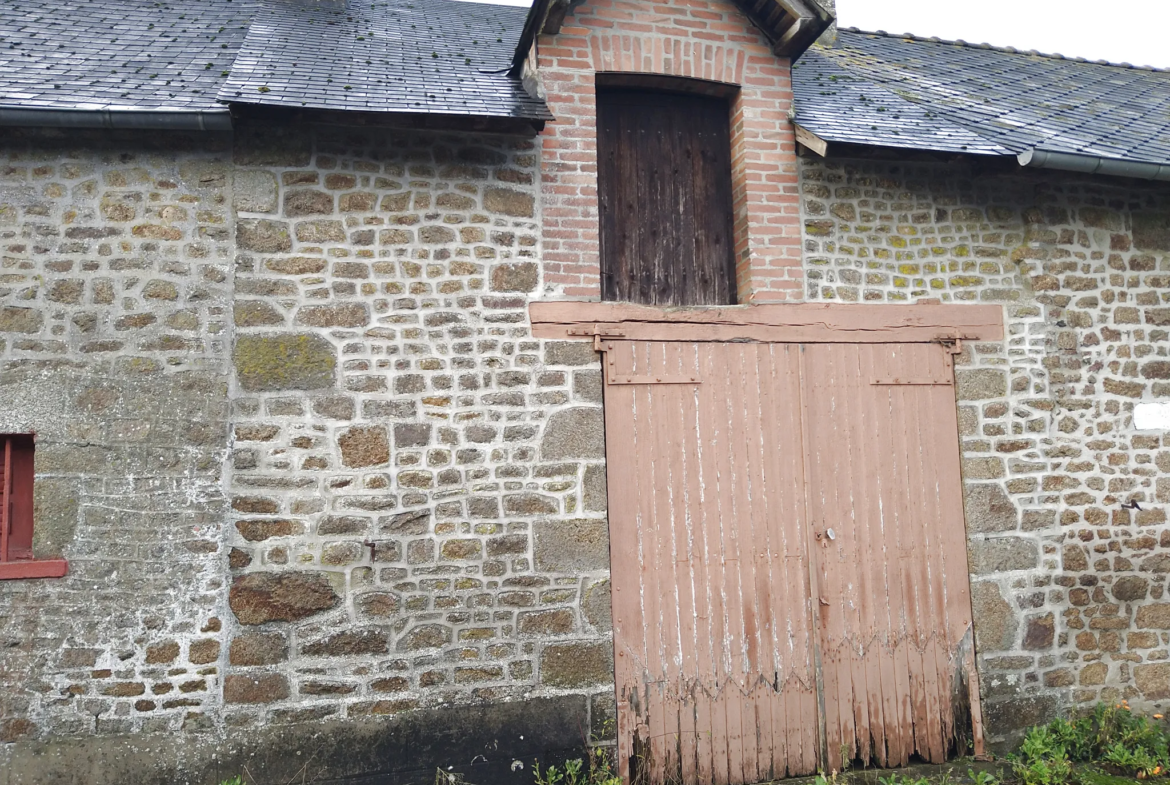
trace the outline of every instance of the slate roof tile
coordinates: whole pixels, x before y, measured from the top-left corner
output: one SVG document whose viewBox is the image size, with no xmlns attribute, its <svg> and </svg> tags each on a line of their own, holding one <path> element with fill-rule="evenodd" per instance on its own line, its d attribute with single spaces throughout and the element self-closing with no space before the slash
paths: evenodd
<svg viewBox="0 0 1170 785">
<path fill-rule="evenodd" d="M 439 0 L 263 0 L 230 76 L 218 93 L 221 101 L 305 108 L 387 112 L 465 114 L 551 120 L 543 101 L 529 96 L 519 81 L 506 75 L 527 11 L 523 8 Z"/>
<path fill-rule="evenodd" d="M 215 97 L 242 41 L 256 5 L 255 0 L 200 0 L 196 3 L 149 0 L 16 0 L 0 4 L 0 106 L 66 109 L 124 109 L 225 110 Z"/>
<path fill-rule="evenodd" d="M 0 107 L 102 110 L 226 111 L 230 102 L 345 111 L 432 113 L 544 120 L 552 119 L 542 99 L 530 97 L 519 80 L 507 75 L 527 13 L 524 8 L 441 0 L 53 0 L 24 0 L 0 3 Z"/>
<path fill-rule="evenodd" d="M 797 123 L 828 141 L 992 155 L 1013 155 L 1033 149 L 1170 165 L 1170 71 L 1098 63 L 987 46 L 841 29 L 835 47 L 812 47 L 795 65 L 793 75 Z"/>
</svg>

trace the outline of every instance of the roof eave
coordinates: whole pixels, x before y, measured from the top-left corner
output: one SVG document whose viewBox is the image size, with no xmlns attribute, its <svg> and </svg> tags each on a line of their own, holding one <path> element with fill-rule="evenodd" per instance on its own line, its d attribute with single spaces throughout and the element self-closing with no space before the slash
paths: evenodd
<svg viewBox="0 0 1170 785">
<path fill-rule="evenodd" d="M 253 121 L 312 124 L 357 127 L 380 127 L 439 131 L 472 131 L 490 133 L 530 135 L 542 131 L 551 114 L 546 117 L 529 117 L 463 113 L 459 112 L 420 112 L 416 113 L 291 107 L 253 102 L 233 102 L 231 106 L 233 117 L 242 122 Z"/>
<path fill-rule="evenodd" d="M 190 131 L 232 131 L 232 118 L 226 107 L 222 108 L 201 110 L 181 109 L 128 109 L 106 108 L 77 109 L 0 106 L 0 126 L 175 130 Z"/>
<path fill-rule="evenodd" d="M 1170 181 L 1170 165 L 1148 162 L 1144 162 L 1043 150 L 1037 147 L 1020 153 L 1016 158 L 1022 167 L 1044 168 L 1092 174 L 1096 174 L 1152 180 Z"/>
</svg>

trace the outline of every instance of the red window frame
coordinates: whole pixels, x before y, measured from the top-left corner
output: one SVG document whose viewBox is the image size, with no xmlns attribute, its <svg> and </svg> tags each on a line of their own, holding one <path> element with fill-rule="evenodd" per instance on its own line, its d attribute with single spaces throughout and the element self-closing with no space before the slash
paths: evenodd
<svg viewBox="0 0 1170 785">
<path fill-rule="evenodd" d="M 0 434 L 0 579 L 61 577 L 67 573 L 67 562 L 63 559 L 35 559 L 33 551 L 34 503 L 33 499 L 35 440 L 35 434 Z"/>
</svg>

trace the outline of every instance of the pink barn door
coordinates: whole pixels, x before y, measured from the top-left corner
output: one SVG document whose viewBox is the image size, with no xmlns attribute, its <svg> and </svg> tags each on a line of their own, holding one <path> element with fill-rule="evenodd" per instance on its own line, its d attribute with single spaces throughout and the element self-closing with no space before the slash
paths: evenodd
<svg viewBox="0 0 1170 785">
<path fill-rule="evenodd" d="M 632 761 L 655 783 L 681 778 L 682 783 L 751 783 L 815 771 L 818 751 L 816 689 L 799 422 L 798 346 L 744 344 L 618 342 L 605 355 L 611 372 L 605 391 L 616 673 L 618 696 L 619 762 L 625 779 Z"/>
<path fill-rule="evenodd" d="M 950 355 L 938 344 L 817 344 L 615 341 L 605 344 L 605 397 L 610 513 L 619 766 L 624 780 L 739 785 L 832 769 L 854 760 L 897 766 L 914 756 L 940 762 L 971 732 L 981 747 L 978 723 L 971 727 L 973 655 Z"/>
<path fill-rule="evenodd" d="M 971 606 L 951 354 L 938 344 L 818 344 L 805 347 L 802 377 L 808 459 L 808 524 L 813 531 L 816 572 L 813 592 L 817 596 L 827 768 L 839 768 L 852 761 L 885 767 L 903 766 L 914 757 L 939 764 L 964 748 L 969 738 L 981 745 L 975 684 Z"/>
</svg>

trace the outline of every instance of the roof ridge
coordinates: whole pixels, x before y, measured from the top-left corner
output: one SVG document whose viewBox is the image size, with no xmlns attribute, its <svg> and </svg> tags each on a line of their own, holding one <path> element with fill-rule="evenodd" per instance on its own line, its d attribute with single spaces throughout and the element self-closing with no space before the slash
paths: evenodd
<svg viewBox="0 0 1170 785">
<path fill-rule="evenodd" d="M 1091 60 L 1083 57 L 1069 56 L 1057 53 L 1044 53 L 1037 50 L 1025 50 L 1008 46 L 998 46 L 987 43 L 974 43 L 959 39 L 951 40 L 933 36 L 922 36 L 911 33 L 894 33 L 883 30 L 871 31 L 853 27 L 841 27 L 838 32 L 873 35 L 925 43 L 937 43 L 976 49 L 995 51 L 1010 54 L 1016 54 L 1104 66 L 1129 70 L 1136 70 L 1170 74 L 1170 68 L 1162 68 L 1146 65 L 1137 65 L 1129 63 L 1117 63 L 1104 60 Z"/>
</svg>

